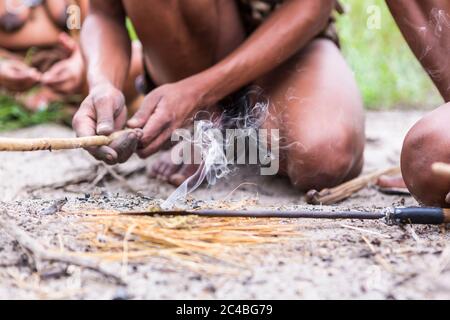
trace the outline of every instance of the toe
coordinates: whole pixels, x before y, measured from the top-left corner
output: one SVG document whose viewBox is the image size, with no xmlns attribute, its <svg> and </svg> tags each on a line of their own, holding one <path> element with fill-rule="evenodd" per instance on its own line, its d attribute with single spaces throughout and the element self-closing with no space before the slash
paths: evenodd
<svg viewBox="0 0 450 320">
<path fill-rule="evenodd" d="M 180 168 L 180 170 L 170 176 L 169 181 L 172 185 L 176 186 L 180 186 L 183 182 L 194 174 L 197 170 L 198 166 L 190 165 L 185 165 Z"/>
</svg>

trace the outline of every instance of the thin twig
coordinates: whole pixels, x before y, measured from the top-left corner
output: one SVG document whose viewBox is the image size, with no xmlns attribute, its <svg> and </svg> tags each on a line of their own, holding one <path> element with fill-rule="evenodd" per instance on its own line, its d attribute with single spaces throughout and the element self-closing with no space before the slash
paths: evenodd
<svg viewBox="0 0 450 320">
<path fill-rule="evenodd" d="M 117 172 L 111 167 L 105 164 L 101 164 L 106 168 L 106 171 L 126 189 L 131 192 L 135 194 L 139 193 L 138 192 L 127 180 L 124 176 L 121 175 Z"/>
<path fill-rule="evenodd" d="M 380 253 L 378 253 L 368 239 L 364 236 L 362 236 L 362 238 L 369 248 L 373 255 L 376 262 L 382 266 L 387 272 L 391 273 L 395 273 L 395 271 L 394 269 L 386 260 Z"/>
<path fill-rule="evenodd" d="M 330 189 L 325 189 L 321 191 L 313 190 L 309 191 L 306 196 L 306 199 L 309 204 L 318 205 L 331 205 L 339 202 L 344 200 L 348 198 L 357 192 L 371 184 L 376 182 L 379 177 L 385 175 L 393 175 L 398 174 L 401 172 L 399 167 L 392 168 L 380 170 L 366 175 L 363 175 L 355 179 L 349 181 L 334 188 Z"/>
<path fill-rule="evenodd" d="M 25 249 L 30 253 L 37 262 L 46 261 L 65 263 L 70 265 L 74 265 L 88 269 L 99 273 L 121 285 L 125 284 L 124 280 L 120 277 L 106 270 L 100 265 L 100 261 L 86 257 L 76 256 L 72 254 L 60 252 L 46 248 L 27 233 L 11 221 L 0 216 L 0 227 L 13 238 Z M 5 211 L 4 215 L 8 215 Z"/>
<path fill-rule="evenodd" d="M 231 197 L 234 192 L 235 192 L 240 188 L 245 185 L 252 185 L 257 186 L 257 184 L 255 183 L 245 182 L 243 183 L 242 183 L 234 189 L 226 196 L 222 199 L 222 201 L 226 201 L 229 197 Z"/>
<path fill-rule="evenodd" d="M 350 229 L 357 231 L 374 235 L 385 238 L 390 238 L 390 236 L 374 231 L 365 229 L 352 226 L 344 224 L 341 224 L 341 226 L 345 228 Z"/>
</svg>

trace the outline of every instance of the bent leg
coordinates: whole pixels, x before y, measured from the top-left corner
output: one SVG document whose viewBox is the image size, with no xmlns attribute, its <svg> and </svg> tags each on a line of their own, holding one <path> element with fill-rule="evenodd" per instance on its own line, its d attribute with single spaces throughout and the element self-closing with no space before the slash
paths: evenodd
<svg viewBox="0 0 450 320">
<path fill-rule="evenodd" d="M 450 190 L 450 179 L 436 175 L 432 171 L 432 165 L 436 162 L 450 163 L 450 132 L 448 129 L 448 120 L 450 117 L 450 103 L 442 106 L 427 115 L 416 124 L 410 131 L 405 139 L 401 157 L 401 164 L 403 177 L 408 188 L 417 201 L 424 205 L 444 207 L 450 207 L 450 203 L 446 202 L 446 198 Z"/>
<path fill-rule="evenodd" d="M 316 39 L 297 55 L 256 83 L 262 86 L 270 100 L 270 115 L 265 127 L 269 129 L 280 129 L 281 144 L 280 149 L 281 169 L 283 174 L 287 175 L 295 187 L 302 191 L 331 187 L 357 176 L 362 171 L 365 139 L 364 114 L 360 95 L 352 73 L 335 44 L 329 40 Z"/>
</svg>

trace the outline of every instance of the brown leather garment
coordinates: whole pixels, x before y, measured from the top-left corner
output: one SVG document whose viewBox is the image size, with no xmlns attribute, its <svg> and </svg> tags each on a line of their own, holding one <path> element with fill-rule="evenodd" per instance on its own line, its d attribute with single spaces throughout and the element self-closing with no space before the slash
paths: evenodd
<svg viewBox="0 0 450 320">
<path fill-rule="evenodd" d="M 283 2 L 283 0 L 237 0 L 239 10 L 244 23 L 244 27 L 249 35 L 264 22 L 272 12 L 278 8 Z M 317 36 L 320 37 L 332 40 L 335 44 L 339 46 L 339 40 L 335 24 L 335 19 L 331 15 L 328 26 Z M 340 14 L 345 13 L 342 6 L 337 0 L 335 10 Z"/>
</svg>

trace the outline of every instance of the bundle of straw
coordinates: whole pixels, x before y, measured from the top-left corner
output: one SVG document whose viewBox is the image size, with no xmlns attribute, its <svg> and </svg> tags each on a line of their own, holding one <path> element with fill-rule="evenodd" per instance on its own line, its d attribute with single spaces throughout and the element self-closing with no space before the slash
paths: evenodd
<svg viewBox="0 0 450 320">
<path fill-rule="evenodd" d="M 244 267 L 232 252 L 237 247 L 253 247 L 259 245 L 301 238 L 298 231 L 298 224 L 289 224 L 280 219 L 217 218 L 204 218 L 191 216 L 171 217 L 125 216 L 113 211 L 96 211 L 87 211 L 80 222 L 87 226 L 87 232 L 80 235 L 80 239 L 86 240 L 93 251 L 89 255 L 111 261 L 122 261 L 125 265 L 128 261 L 139 262 L 144 262 L 150 257 L 158 256 L 168 258 L 175 264 L 190 267 L 196 271 L 214 272 L 219 270 L 217 266 L 228 268 Z"/>
</svg>

